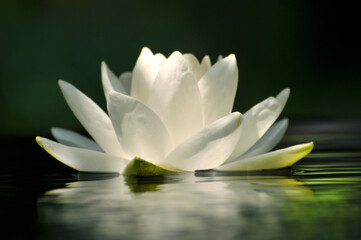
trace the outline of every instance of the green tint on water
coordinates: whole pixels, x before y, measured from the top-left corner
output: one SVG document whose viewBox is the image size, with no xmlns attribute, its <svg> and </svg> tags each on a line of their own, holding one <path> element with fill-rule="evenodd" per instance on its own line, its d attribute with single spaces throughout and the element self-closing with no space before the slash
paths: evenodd
<svg viewBox="0 0 361 240">
<path fill-rule="evenodd" d="M 326 161 L 326 157 L 332 157 L 333 154 L 322 157 L 310 156 L 292 168 L 275 172 L 237 173 L 226 175 L 213 171 L 205 171 L 193 173 L 181 173 L 155 177 L 141 177 L 105 176 L 81 173 L 77 175 L 80 180 L 67 183 L 65 187 L 48 191 L 38 199 L 38 217 L 39 239 L 52 239 L 59 234 L 65 239 L 241 239 L 359 239 L 361 235 L 361 171 L 359 166 L 361 159 L 355 160 L 354 155 L 351 160 L 342 155 L 342 160 Z"/>
<path fill-rule="evenodd" d="M 248 239 L 252 240 L 275 239 L 318 239 L 334 240 L 345 239 L 361 239 L 361 125 L 342 124 L 325 129 L 326 124 L 316 125 L 313 123 L 304 125 L 292 125 L 280 147 L 314 140 L 315 146 L 314 151 L 291 168 L 272 171 L 226 173 L 213 171 L 201 171 L 194 173 L 180 173 L 149 177 L 134 177 L 134 171 L 139 171 L 142 161 L 135 161 L 127 177 L 117 174 L 101 173 L 95 174 L 83 173 L 49 174 L 36 180 L 31 172 L 53 162 L 57 170 L 65 167 L 41 151 L 38 159 L 43 161 L 23 161 L 23 165 L 28 166 L 20 179 L 18 174 L 0 175 L 0 202 L 2 207 L 0 217 L 12 227 L 3 226 L 4 231 L 8 230 L 14 239 L 48 239 L 87 240 L 150 239 L 158 240 L 169 239 L 173 240 L 196 239 Z M 14 149 L 8 157 L 7 169 L 17 169 L 19 159 L 29 160 L 22 153 L 16 150 L 18 145 L 10 144 Z M 155 168 L 154 172 L 156 176 L 162 169 Z"/>
</svg>

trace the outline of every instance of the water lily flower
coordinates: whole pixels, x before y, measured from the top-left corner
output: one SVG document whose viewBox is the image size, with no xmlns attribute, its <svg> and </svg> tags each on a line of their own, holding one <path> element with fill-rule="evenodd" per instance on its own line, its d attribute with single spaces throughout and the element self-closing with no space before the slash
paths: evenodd
<svg viewBox="0 0 361 240">
<path fill-rule="evenodd" d="M 238 83 L 238 69 L 234 53 L 226 57 L 220 57 L 213 66 L 209 57 L 205 56 L 200 63 L 193 54 L 182 54 L 176 51 L 167 58 L 160 53 L 154 54 L 147 48 L 143 48 L 132 72 L 126 72 L 117 77 L 103 61 L 101 68 L 102 83 L 107 104 L 108 114 L 83 93 L 69 83 L 59 80 L 59 86 L 71 110 L 92 138 L 91 139 L 69 130 L 53 127 L 52 133 L 57 142 L 41 137 L 36 138 L 38 144 L 54 157 L 65 164 L 79 171 L 92 172 L 118 172 L 127 175 L 157 175 L 170 172 L 214 169 L 222 171 L 242 171 L 275 169 L 289 167 L 309 153 L 313 147 L 312 142 L 270 152 L 282 138 L 288 126 L 288 120 L 284 119 L 274 124 L 285 105 L 290 92 L 289 88 L 284 90 L 275 97 L 270 97 L 259 103 L 243 114 L 232 111 Z"/>
</svg>

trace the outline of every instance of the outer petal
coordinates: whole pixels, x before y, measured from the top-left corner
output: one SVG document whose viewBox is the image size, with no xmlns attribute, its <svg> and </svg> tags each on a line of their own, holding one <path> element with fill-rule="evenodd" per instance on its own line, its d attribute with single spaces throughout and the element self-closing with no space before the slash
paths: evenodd
<svg viewBox="0 0 361 240">
<path fill-rule="evenodd" d="M 91 136 L 106 153 L 117 156 L 123 156 L 122 149 L 117 139 L 114 129 L 110 120 L 108 116 L 100 107 L 84 94 L 72 85 L 64 81 L 59 80 L 59 85 L 68 104 L 74 114 L 87 131 Z"/>
<path fill-rule="evenodd" d="M 136 99 L 116 92 L 111 92 L 108 104 L 108 108 L 111 119 L 119 141 L 124 146 L 124 150 L 129 158 L 139 157 L 151 163 L 156 164 L 163 160 L 172 147 L 170 136 L 165 126 L 156 114 L 146 106 Z"/>
<path fill-rule="evenodd" d="M 226 171 L 240 171 L 263 170 L 267 170 L 283 168 L 292 166 L 296 162 L 304 157 L 312 151 L 314 145 L 312 141 L 309 143 L 296 145 L 288 148 L 283 149 L 252 157 L 243 159 L 237 159 L 233 162 L 225 164 L 217 168 L 217 170 Z"/>
<path fill-rule="evenodd" d="M 174 52 L 161 67 L 155 81 L 149 97 L 148 105 L 162 120 L 166 126 L 176 146 L 198 131 L 203 128 L 203 122 L 200 95 L 197 83 L 192 73 L 188 72 L 188 68 L 187 63 L 183 56 L 178 52 Z"/>
<path fill-rule="evenodd" d="M 119 81 L 123 87 L 125 91 L 125 93 L 123 94 L 130 95 L 131 90 L 131 86 L 132 74 L 131 72 L 126 72 L 122 73 L 119 77 Z M 121 93 L 123 92 L 119 91 L 117 92 L 121 92 Z M 115 88 L 114 90 L 116 91 Z"/>
<path fill-rule="evenodd" d="M 288 125 L 288 119 L 284 119 L 280 121 L 279 121 L 273 125 L 272 126 L 256 143 L 253 147 L 252 147 L 244 154 L 239 157 L 241 158 L 247 158 L 262 154 L 270 151 L 271 150 L 280 142 L 284 135 L 287 129 Z"/>
<path fill-rule="evenodd" d="M 185 171 L 190 171 L 215 168 L 224 162 L 234 149 L 236 143 L 240 133 L 240 126 L 242 117 L 240 113 L 234 112 L 216 121 L 193 136 L 179 146 L 168 155 L 164 163 Z"/>
<path fill-rule="evenodd" d="M 107 102 L 108 100 L 108 96 L 110 91 L 112 90 L 126 94 L 126 91 L 124 87 L 117 77 L 114 74 L 108 67 L 104 61 L 101 64 L 101 74 L 103 89 Z"/>
<path fill-rule="evenodd" d="M 93 140 L 86 137 L 73 131 L 65 129 L 55 127 L 51 129 L 52 134 L 57 141 L 62 144 L 73 147 L 84 148 L 95 151 L 102 152 L 104 151 L 93 141 Z"/>
<path fill-rule="evenodd" d="M 151 89 L 155 78 L 158 72 L 159 66 L 159 62 L 162 57 L 155 57 L 152 52 L 148 48 L 144 47 L 142 50 L 140 55 L 133 70 L 132 79 L 131 96 L 136 98 L 145 104 L 147 102 L 149 95 Z"/>
<path fill-rule="evenodd" d="M 218 62 L 209 69 L 198 82 L 202 100 L 203 112 L 205 124 L 206 126 L 218 119 L 230 113 L 232 110 L 236 92 L 238 81 L 238 70 L 235 56 L 232 53 L 231 55 Z"/>
<path fill-rule="evenodd" d="M 242 125 L 242 132 L 239 141 L 235 150 L 232 154 L 227 161 L 228 162 L 232 161 L 237 158 L 244 153 L 254 145 L 265 133 L 278 117 L 285 105 L 287 101 L 289 95 L 290 89 L 284 89 L 276 98 L 270 97 L 256 105 L 249 110 L 244 114 L 244 119 Z"/>
<path fill-rule="evenodd" d="M 129 161 L 125 159 L 119 157 L 108 155 L 104 153 L 73 147 L 66 146 L 55 142 L 45 138 L 40 137 L 36 137 L 37 143 L 45 150 L 55 158 L 67 165 L 79 171 L 94 172 L 122 172 Z"/>
</svg>

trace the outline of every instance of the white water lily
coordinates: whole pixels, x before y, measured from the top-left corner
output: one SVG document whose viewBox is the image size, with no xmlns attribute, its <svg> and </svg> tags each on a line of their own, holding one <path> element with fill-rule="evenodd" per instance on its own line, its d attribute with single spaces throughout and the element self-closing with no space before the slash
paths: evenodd
<svg viewBox="0 0 361 240">
<path fill-rule="evenodd" d="M 205 56 L 200 63 L 193 54 L 182 54 L 177 51 L 167 58 L 159 53 L 154 55 L 147 47 L 143 49 L 132 72 L 126 72 L 116 77 L 103 61 L 101 68 L 102 82 L 109 115 L 88 97 L 69 83 L 59 80 L 59 85 L 70 108 L 93 140 L 72 131 L 53 127 L 52 133 L 57 142 L 41 137 L 36 138 L 38 144 L 54 157 L 65 164 L 79 171 L 94 172 L 119 172 L 125 175 L 156 175 L 176 171 L 191 171 L 213 169 L 224 171 L 242 171 L 275 169 L 289 167 L 309 153 L 313 147 L 312 142 L 270 152 L 282 138 L 288 126 L 288 120 L 284 119 L 274 124 L 285 105 L 289 95 L 289 89 L 282 90 L 276 97 L 270 97 L 254 106 L 243 115 L 238 112 L 232 112 L 238 81 L 238 71 L 236 59 L 233 54 L 219 60 L 212 66 L 209 56 Z"/>
</svg>

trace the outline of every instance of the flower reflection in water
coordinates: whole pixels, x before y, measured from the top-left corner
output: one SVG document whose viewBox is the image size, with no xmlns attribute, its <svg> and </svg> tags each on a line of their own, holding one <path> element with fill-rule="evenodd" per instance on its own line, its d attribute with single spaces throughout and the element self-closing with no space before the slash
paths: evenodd
<svg viewBox="0 0 361 240">
<path fill-rule="evenodd" d="M 81 239 L 126 239 L 130 237 L 136 239 L 162 239 L 166 238 L 179 239 L 217 239 L 224 238 L 229 239 L 246 233 L 250 227 L 254 228 L 253 224 L 271 224 L 277 226 L 286 202 L 301 198 L 312 198 L 314 192 L 303 183 L 292 178 L 271 176 L 235 176 L 197 177 L 192 174 L 186 174 L 182 174 L 153 178 L 149 178 L 145 181 L 140 178 L 126 178 L 122 176 L 106 179 L 71 182 L 66 188 L 49 191 L 38 201 L 40 223 L 47 226 L 42 233 L 44 238 L 54 234 L 54 230 L 61 226 L 56 232 L 61 233 L 65 237 Z M 47 228 L 52 230 L 47 232 Z"/>
</svg>

